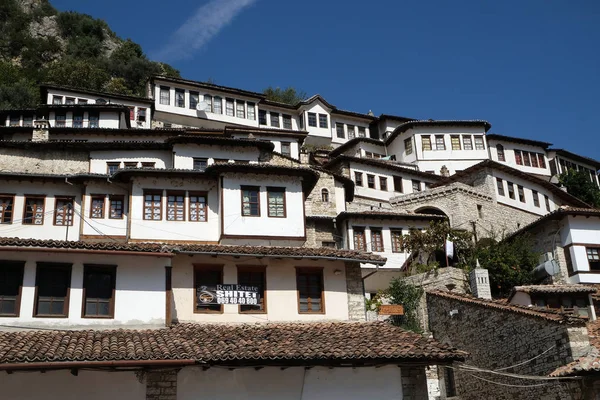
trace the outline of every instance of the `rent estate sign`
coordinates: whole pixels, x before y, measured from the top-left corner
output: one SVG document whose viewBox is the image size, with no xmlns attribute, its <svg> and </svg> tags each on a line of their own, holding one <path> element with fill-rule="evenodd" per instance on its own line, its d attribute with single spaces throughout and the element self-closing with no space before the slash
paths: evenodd
<svg viewBox="0 0 600 400">
<path fill-rule="evenodd" d="M 227 304 L 250 305 L 260 305 L 260 296 L 259 287 L 255 286 L 250 286 L 235 284 L 218 284 L 216 285 L 209 285 L 197 287 L 197 293 L 196 293 L 198 305 L 216 305 Z"/>
</svg>

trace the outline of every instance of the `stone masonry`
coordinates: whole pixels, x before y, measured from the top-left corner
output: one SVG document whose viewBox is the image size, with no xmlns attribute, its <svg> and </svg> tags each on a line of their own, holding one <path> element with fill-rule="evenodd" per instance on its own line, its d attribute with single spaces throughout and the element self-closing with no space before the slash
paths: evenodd
<svg viewBox="0 0 600 400">
<path fill-rule="evenodd" d="M 40 150 L 24 149 L 2 148 L 0 151 L 0 172 L 19 172 L 49 174 L 66 174 L 87 173 L 89 170 L 89 153 L 85 151 L 61 150 Z"/>
<path fill-rule="evenodd" d="M 348 303 L 348 312 L 350 321 L 366 321 L 366 315 L 364 291 L 360 263 L 352 262 L 347 262 L 345 268 Z"/>
<path fill-rule="evenodd" d="M 178 370 L 161 370 L 159 371 L 151 371 L 146 374 L 146 400 L 177 400 L 177 376 Z"/>
<path fill-rule="evenodd" d="M 324 242 L 334 242 L 339 245 L 341 238 L 334 228 L 333 218 L 328 219 L 324 218 L 310 218 L 306 220 L 306 240 L 303 247 L 322 247 Z"/>
</svg>

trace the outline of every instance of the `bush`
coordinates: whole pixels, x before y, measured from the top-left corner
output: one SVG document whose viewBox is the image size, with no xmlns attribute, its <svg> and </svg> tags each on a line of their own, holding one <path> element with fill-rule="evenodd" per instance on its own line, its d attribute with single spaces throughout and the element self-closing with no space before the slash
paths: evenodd
<svg viewBox="0 0 600 400">
<path fill-rule="evenodd" d="M 404 315 L 400 316 L 392 316 L 391 320 L 393 324 L 414 332 L 421 333 L 422 331 L 418 316 L 418 309 L 420 305 L 420 300 L 424 293 L 423 288 L 412 285 L 398 278 L 391 281 L 390 286 L 383 294 L 383 296 L 387 297 L 391 304 L 396 304 L 403 305 L 404 311 Z"/>
</svg>

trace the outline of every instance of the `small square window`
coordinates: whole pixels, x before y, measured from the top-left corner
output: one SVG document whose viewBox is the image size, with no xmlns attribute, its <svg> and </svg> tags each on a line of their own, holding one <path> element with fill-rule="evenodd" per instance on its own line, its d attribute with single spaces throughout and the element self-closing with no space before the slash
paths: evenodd
<svg viewBox="0 0 600 400">
<path fill-rule="evenodd" d="M 365 138 L 366 136 L 366 131 L 365 127 L 358 127 L 358 137 L 361 138 Z"/>
<path fill-rule="evenodd" d="M 203 171 L 206 169 L 208 164 L 207 165 L 208 160 L 205 158 L 193 158 L 193 168 L 194 170 Z"/>
<path fill-rule="evenodd" d="M 115 173 L 119 170 L 120 166 L 120 162 L 107 162 L 107 173 L 111 175 Z"/>
</svg>

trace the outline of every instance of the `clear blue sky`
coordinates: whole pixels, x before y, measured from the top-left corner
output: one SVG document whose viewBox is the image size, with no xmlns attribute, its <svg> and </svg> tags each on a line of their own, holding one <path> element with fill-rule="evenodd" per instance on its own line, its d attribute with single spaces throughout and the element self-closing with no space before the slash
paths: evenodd
<svg viewBox="0 0 600 400">
<path fill-rule="evenodd" d="M 423 119 L 485 119 L 492 123 L 491 132 L 547 141 L 580 154 L 600 159 L 600 1 L 517 0 L 357 1 L 305 0 L 300 2 L 283 0 L 104 0 L 100 1 L 50 0 L 57 9 L 83 12 L 105 20 L 119 36 L 137 41 L 151 58 L 160 57 L 180 70 L 184 78 L 195 80 L 212 79 L 218 84 L 256 91 L 269 86 L 294 86 L 310 95 L 319 93 L 339 108 L 355 111 L 392 114 Z M 192 23 L 178 35 L 172 35 L 203 6 L 213 30 Z M 220 20 L 226 19 L 222 7 L 240 7 L 229 24 L 219 26 Z M 199 40 L 205 45 L 196 49 Z"/>
</svg>

